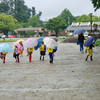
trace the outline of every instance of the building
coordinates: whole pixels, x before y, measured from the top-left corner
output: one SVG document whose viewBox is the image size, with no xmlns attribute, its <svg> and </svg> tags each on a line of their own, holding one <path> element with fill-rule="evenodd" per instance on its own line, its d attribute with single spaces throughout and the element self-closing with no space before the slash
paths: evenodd
<svg viewBox="0 0 100 100">
<path fill-rule="evenodd" d="M 80 25 L 78 21 L 77 23 L 73 23 L 65 29 L 65 33 L 69 34 L 71 32 L 72 34 L 75 30 L 80 29 L 85 29 L 86 31 L 87 32 L 93 34 L 94 34 L 98 37 L 100 37 L 100 29 L 99 25 L 100 27 L 100 22 L 93 22 L 91 27 L 91 23 L 89 22 L 81 22 Z M 97 24 L 96 30 L 95 27 L 92 25 L 96 24 Z"/>
</svg>

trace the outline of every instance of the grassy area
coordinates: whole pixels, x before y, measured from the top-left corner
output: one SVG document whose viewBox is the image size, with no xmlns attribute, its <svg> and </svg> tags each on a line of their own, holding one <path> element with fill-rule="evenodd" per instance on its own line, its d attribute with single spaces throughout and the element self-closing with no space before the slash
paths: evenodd
<svg viewBox="0 0 100 100">
<path fill-rule="evenodd" d="M 97 39 L 97 40 L 94 45 L 95 46 L 100 46 L 100 39 Z"/>
<path fill-rule="evenodd" d="M 67 38 L 62 38 L 58 37 L 58 39 L 57 37 L 58 41 L 62 41 Z"/>
</svg>

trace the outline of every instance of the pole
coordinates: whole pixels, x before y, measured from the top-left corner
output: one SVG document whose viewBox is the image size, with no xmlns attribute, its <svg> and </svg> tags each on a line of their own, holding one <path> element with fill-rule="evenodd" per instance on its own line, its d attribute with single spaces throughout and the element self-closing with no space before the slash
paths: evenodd
<svg viewBox="0 0 100 100">
<path fill-rule="evenodd" d="M 92 33 L 92 13 L 90 13 L 91 19 L 91 35 Z"/>
<path fill-rule="evenodd" d="M 68 26 L 70 26 L 70 17 L 68 17 Z M 70 27 L 69 29 L 69 38 L 70 36 Z"/>
</svg>

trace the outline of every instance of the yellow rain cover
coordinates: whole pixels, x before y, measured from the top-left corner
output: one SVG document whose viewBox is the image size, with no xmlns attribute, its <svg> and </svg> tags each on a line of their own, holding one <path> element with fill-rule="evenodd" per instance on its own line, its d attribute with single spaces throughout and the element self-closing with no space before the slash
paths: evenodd
<svg viewBox="0 0 100 100">
<path fill-rule="evenodd" d="M 44 45 L 42 45 L 39 47 L 40 51 L 44 51 Z"/>
<path fill-rule="evenodd" d="M 33 52 L 34 49 L 33 48 L 29 48 L 29 52 Z"/>
<path fill-rule="evenodd" d="M 48 48 L 48 52 L 52 53 L 53 51 L 53 49 L 52 48 Z"/>
</svg>

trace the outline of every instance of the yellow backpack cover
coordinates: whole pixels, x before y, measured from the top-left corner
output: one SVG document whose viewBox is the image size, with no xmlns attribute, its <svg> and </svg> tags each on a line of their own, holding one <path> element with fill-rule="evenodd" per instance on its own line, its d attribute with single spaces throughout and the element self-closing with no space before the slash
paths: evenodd
<svg viewBox="0 0 100 100">
<path fill-rule="evenodd" d="M 29 48 L 29 52 L 33 52 L 34 49 L 33 48 Z"/>
<path fill-rule="evenodd" d="M 85 49 L 89 49 L 89 45 L 87 48 L 85 45 Z"/>
<path fill-rule="evenodd" d="M 53 49 L 52 48 L 48 48 L 48 52 L 52 53 L 53 51 Z"/>
<path fill-rule="evenodd" d="M 40 51 L 44 51 L 44 45 L 42 45 L 39 47 Z"/>
</svg>

